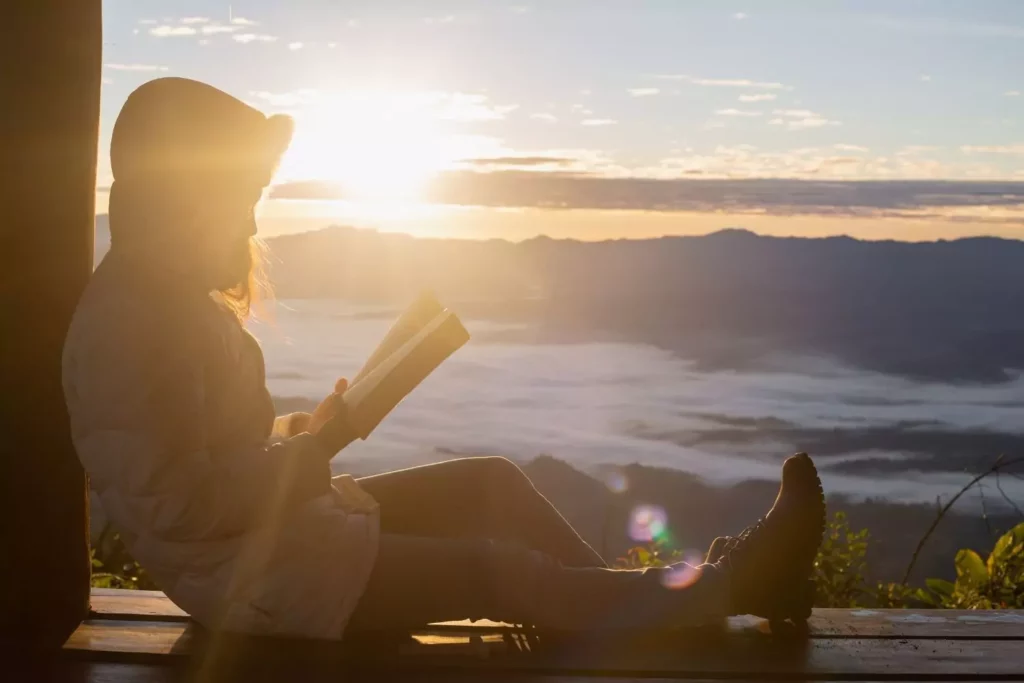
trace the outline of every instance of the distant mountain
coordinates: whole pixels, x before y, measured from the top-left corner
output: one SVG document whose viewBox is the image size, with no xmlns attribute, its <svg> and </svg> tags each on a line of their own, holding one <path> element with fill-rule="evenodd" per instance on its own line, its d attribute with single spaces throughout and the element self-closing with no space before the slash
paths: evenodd
<svg viewBox="0 0 1024 683">
<path fill-rule="evenodd" d="M 726 230 L 705 236 L 592 242 L 538 238 L 523 242 L 428 239 L 334 226 L 324 230 L 270 239 L 271 275 L 281 298 L 334 297 L 367 302 L 405 302 L 423 287 L 430 287 L 474 314 L 532 322 L 530 338 L 552 341 L 595 338 L 641 341 L 696 357 L 714 367 L 750 365 L 780 352 L 831 356 L 861 368 L 922 378 L 963 381 L 1001 381 L 1011 371 L 1024 368 L 1024 242 L 991 237 L 926 243 L 870 242 L 841 237 L 819 239 L 763 237 L 743 230 Z"/>
<path fill-rule="evenodd" d="M 842 237 L 816 239 L 766 237 L 735 228 L 704 236 L 594 242 L 537 238 L 523 242 L 429 239 L 337 226 L 313 232 L 270 238 L 270 275 L 279 298 L 339 298 L 373 304 L 404 304 L 427 286 L 471 316 L 527 322 L 529 340 L 554 342 L 602 339 L 649 343 L 691 357 L 715 369 L 755 366 L 787 354 L 827 356 L 859 368 L 923 379 L 978 382 L 1003 381 L 1024 367 L 1024 242 L 997 238 L 975 238 L 923 243 L 871 242 Z M 96 241 L 98 260 L 109 244 L 106 216 L 98 216 Z"/>
</svg>

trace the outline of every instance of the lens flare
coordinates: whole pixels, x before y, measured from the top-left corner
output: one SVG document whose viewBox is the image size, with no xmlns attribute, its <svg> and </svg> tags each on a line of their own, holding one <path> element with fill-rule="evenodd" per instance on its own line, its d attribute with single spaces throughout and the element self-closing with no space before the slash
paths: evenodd
<svg viewBox="0 0 1024 683">
<path fill-rule="evenodd" d="M 636 542 L 651 542 L 661 537 L 665 534 L 667 526 L 667 514 L 663 508 L 653 505 L 639 505 L 632 511 L 629 521 L 629 535 Z"/>
<path fill-rule="evenodd" d="M 608 489 L 615 493 L 624 493 L 628 488 L 628 480 L 624 473 L 618 470 L 610 470 L 605 477 L 605 483 Z"/>
<path fill-rule="evenodd" d="M 692 550 L 684 551 L 682 562 L 674 564 L 663 573 L 662 584 L 667 588 L 674 590 L 684 589 L 692 585 L 700 578 L 702 571 L 700 564 L 703 559 L 700 554 Z"/>
</svg>

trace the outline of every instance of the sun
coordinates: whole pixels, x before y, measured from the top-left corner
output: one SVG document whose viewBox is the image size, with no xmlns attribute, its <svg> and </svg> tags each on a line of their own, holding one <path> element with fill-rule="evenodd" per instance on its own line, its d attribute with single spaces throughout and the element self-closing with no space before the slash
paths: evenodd
<svg viewBox="0 0 1024 683">
<path fill-rule="evenodd" d="M 335 96 L 295 114 L 296 128 L 292 143 L 282 162 L 278 177 L 324 180 L 339 183 L 347 200 L 378 202 L 409 202 L 418 200 L 428 180 L 452 162 L 455 149 L 415 97 L 392 94 Z"/>
</svg>

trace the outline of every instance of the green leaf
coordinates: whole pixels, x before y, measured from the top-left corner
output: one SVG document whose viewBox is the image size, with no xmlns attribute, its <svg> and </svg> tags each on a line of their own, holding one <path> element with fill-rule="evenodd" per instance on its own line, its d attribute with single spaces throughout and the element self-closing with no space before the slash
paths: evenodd
<svg viewBox="0 0 1024 683">
<path fill-rule="evenodd" d="M 988 564 L 988 568 L 990 573 L 995 564 L 1005 559 L 1009 552 L 1016 544 L 1024 542 L 1024 523 L 1021 523 L 1004 534 L 996 543 L 989 557 Z"/>
<path fill-rule="evenodd" d="M 955 564 L 957 572 L 958 584 L 962 577 L 969 584 L 979 585 L 985 583 L 989 577 L 988 569 L 985 563 L 975 551 L 968 549 L 963 549 L 958 552 L 955 558 Z"/>
<path fill-rule="evenodd" d="M 936 594 L 943 596 L 949 596 L 953 594 L 955 590 L 955 585 L 951 582 L 942 579 L 930 578 L 925 581 L 927 587 Z"/>
</svg>

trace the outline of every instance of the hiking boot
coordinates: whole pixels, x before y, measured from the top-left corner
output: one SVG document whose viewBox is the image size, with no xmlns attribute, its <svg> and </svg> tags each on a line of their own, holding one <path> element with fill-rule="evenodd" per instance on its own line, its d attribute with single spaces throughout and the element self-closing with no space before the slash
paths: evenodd
<svg viewBox="0 0 1024 683">
<path fill-rule="evenodd" d="M 765 517 L 725 544 L 724 556 L 719 563 L 730 575 L 731 593 L 730 611 L 735 614 L 751 614 L 776 621 L 788 619 L 796 621 L 805 620 L 810 616 L 813 603 L 814 587 L 811 576 L 816 555 L 824 534 L 826 513 L 823 491 L 815 466 L 807 454 L 801 453 L 787 459 L 784 463 L 780 490 L 773 506 Z"/>
</svg>

